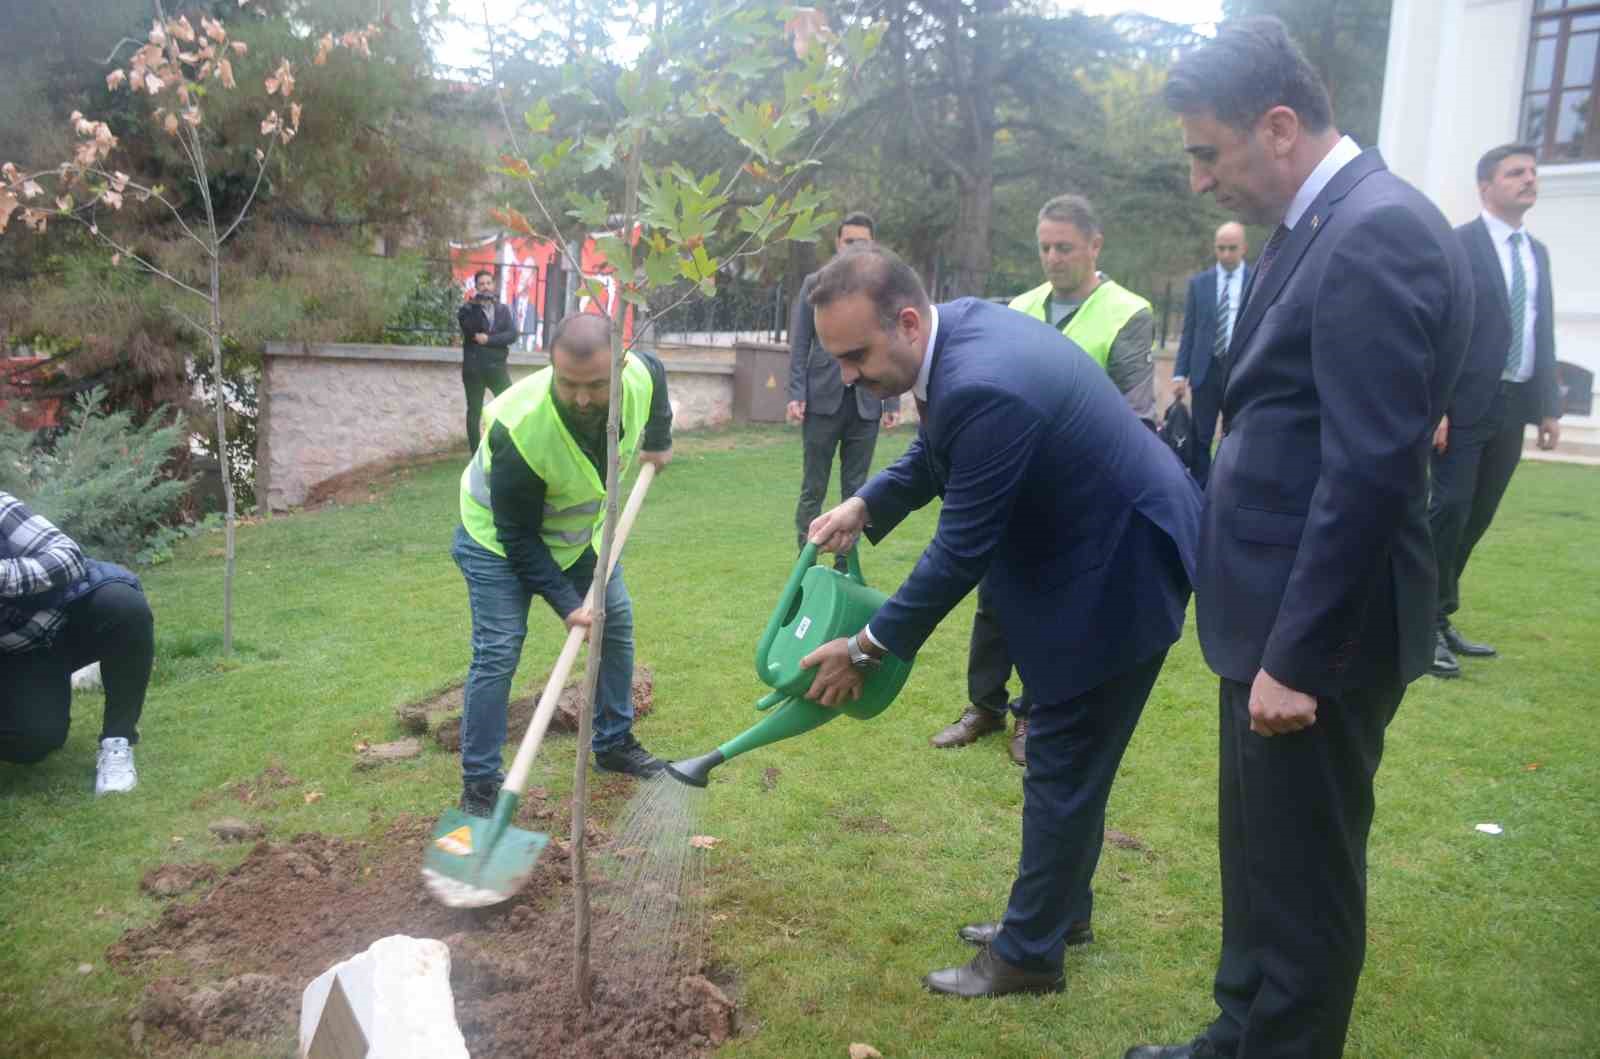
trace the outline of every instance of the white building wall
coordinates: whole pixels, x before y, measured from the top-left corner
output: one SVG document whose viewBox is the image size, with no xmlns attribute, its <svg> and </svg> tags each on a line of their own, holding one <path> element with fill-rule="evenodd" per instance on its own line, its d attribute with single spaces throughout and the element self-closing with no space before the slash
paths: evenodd
<svg viewBox="0 0 1600 1059">
<path fill-rule="evenodd" d="M 1477 159 L 1491 147 L 1516 140 L 1533 0 L 1394 0 L 1378 144 L 1391 168 L 1429 195 L 1455 225 L 1471 220 L 1480 211 L 1474 172 Z M 1600 162 L 1540 166 L 1540 202 L 1527 216 L 1527 227 L 1550 248 L 1553 271 L 1557 356 L 1600 375 Z M 1563 439 L 1600 446 L 1600 416 L 1563 420 Z"/>
</svg>

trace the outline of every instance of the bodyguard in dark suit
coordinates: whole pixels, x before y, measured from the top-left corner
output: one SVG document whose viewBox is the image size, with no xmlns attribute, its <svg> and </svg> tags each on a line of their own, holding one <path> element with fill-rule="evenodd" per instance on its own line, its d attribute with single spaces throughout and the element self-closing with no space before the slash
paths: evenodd
<svg viewBox="0 0 1600 1059">
<path fill-rule="evenodd" d="M 858 635 L 822 646 L 802 663 L 819 669 L 809 696 L 830 707 L 860 693 L 859 667 L 873 666 L 886 650 L 910 659 L 948 612 L 985 577 L 1009 652 L 1034 698 L 1024 786 L 1022 855 L 1003 923 L 970 924 L 959 933 L 982 949 L 967 965 L 934 972 L 923 980 L 932 991 L 970 997 L 1061 990 L 1064 945 L 1089 939 L 1092 879 L 1101 846 L 1106 804 L 1118 764 L 1165 657 L 1183 627 L 1199 512 L 1199 490 L 1168 449 L 1134 414 L 1107 375 L 1079 346 L 1045 323 L 974 298 L 931 307 L 916 275 L 893 254 L 875 246 L 849 251 L 823 269 L 811 294 L 819 336 L 847 379 L 883 397 L 911 391 L 922 415 L 919 434 L 904 456 L 810 526 L 810 540 L 827 550 L 848 550 L 862 531 L 877 543 L 911 512 L 942 496 L 937 532 L 909 577 Z"/>
<path fill-rule="evenodd" d="M 1460 378 L 1446 415 L 1435 434 L 1429 514 L 1439 578 L 1438 631 L 1431 674 L 1449 679 L 1461 673 L 1457 656 L 1494 656 L 1493 647 L 1465 639 L 1453 626 L 1449 617 L 1459 609 L 1459 581 L 1474 547 L 1489 526 L 1522 454 L 1525 424 L 1537 425 L 1539 447 L 1553 449 L 1559 438 L 1560 401 L 1555 368 L 1552 283 L 1548 250 L 1525 230 L 1522 218 L 1537 200 L 1537 172 L 1534 148 L 1513 144 L 1492 149 L 1478 162 L 1477 177 L 1483 211 L 1479 218 L 1455 230 L 1471 263 L 1476 299 L 1475 321 Z"/>
<path fill-rule="evenodd" d="M 1219 842 L 1222 883 L 1222 950 L 1213 990 L 1220 1013 L 1203 1034 L 1185 1045 L 1134 1047 L 1128 1059 L 1210 1056 L 1336 1059 L 1343 1048 L 1365 950 L 1366 853 L 1384 733 L 1408 682 L 1425 672 L 1432 655 L 1435 579 L 1426 515 L 1428 448 L 1471 328 L 1473 296 L 1467 262 L 1446 221 L 1427 199 L 1335 128 L 1324 84 L 1275 18 L 1225 22 L 1214 40 L 1181 58 L 1168 77 L 1166 99 L 1180 117 L 1193 185 L 1247 221 L 1276 228 L 1259 258 L 1231 344 L 1222 415 L 1227 426 L 1206 490 L 1195 601 L 1205 660 L 1220 676 Z"/>
<path fill-rule="evenodd" d="M 486 387 L 497 396 L 511 385 L 507 364 L 510 346 L 519 336 L 509 307 L 496 300 L 494 274 L 489 270 L 480 270 L 474 275 L 475 297 L 458 310 L 458 320 L 463 336 L 462 377 L 467 407 L 466 426 L 469 448 L 475 453 L 479 442 L 483 392 Z"/>
<path fill-rule="evenodd" d="M 803 453 L 802 485 L 795 516 L 798 541 L 802 547 L 811 521 L 820 513 L 828 488 L 835 451 L 839 452 L 841 501 L 855 495 L 866 480 L 880 426 L 890 430 L 899 419 L 899 397 L 881 399 L 860 386 L 844 383 L 839 368 L 817 340 L 809 298 L 817 273 L 806 276 L 791 312 L 789 333 L 791 357 L 786 418 L 802 425 Z M 873 218 L 862 212 L 852 212 L 841 221 L 836 238 L 836 250 L 841 252 L 853 245 L 871 243 L 874 233 Z"/>
<path fill-rule="evenodd" d="M 1173 400 L 1191 397 L 1194 447 L 1190 470 L 1203 489 L 1209 476 L 1212 444 L 1227 366 L 1227 352 L 1249 277 L 1249 266 L 1244 260 L 1247 249 L 1245 229 L 1234 221 L 1219 226 L 1214 239 L 1215 265 L 1189 278 L 1183 328 L 1172 381 Z"/>
</svg>

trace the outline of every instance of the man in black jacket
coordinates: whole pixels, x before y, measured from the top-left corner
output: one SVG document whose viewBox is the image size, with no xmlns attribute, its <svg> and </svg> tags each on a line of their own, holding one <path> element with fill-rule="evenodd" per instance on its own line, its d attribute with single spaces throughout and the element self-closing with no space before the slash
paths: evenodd
<svg viewBox="0 0 1600 1059">
<path fill-rule="evenodd" d="M 509 308 L 495 297 L 495 276 L 490 270 L 481 270 L 474 274 L 475 296 L 458 310 L 458 319 L 463 335 L 462 377 L 467 405 L 466 424 L 469 449 L 476 452 L 479 440 L 483 393 L 486 386 L 496 397 L 511 385 L 506 361 L 510 345 L 519 336 Z"/>
<path fill-rule="evenodd" d="M 816 338 L 813 311 L 807 299 L 816 282 L 817 272 L 806 276 L 792 308 L 789 332 L 791 357 L 786 418 L 802 425 L 803 451 L 802 484 L 795 517 L 798 543 L 803 548 L 810 523 L 820 514 L 828 487 L 835 452 L 839 453 L 841 502 L 856 494 L 867 478 L 880 426 L 891 429 L 899 419 L 899 398 L 880 399 L 859 386 L 844 384 L 838 367 Z M 850 246 L 872 243 L 875 225 L 870 215 L 854 211 L 840 221 L 835 247 L 841 253 Z"/>
<path fill-rule="evenodd" d="M 1453 627 L 1449 616 L 1459 608 L 1459 580 L 1475 545 L 1490 524 L 1521 456 L 1526 424 L 1538 427 L 1538 447 L 1551 450 L 1558 442 L 1560 403 L 1556 378 L 1550 260 L 1545 245 L 1528 235 L 1522 220 L 1537 198 L 1537 172 L 1534 148 L 1513 144 L 1490 149 L 1477 164 L 1477 179 L 1483 210 L 1479 218 L 1455 230 L 1471 262 L 1476 306 L 1475 320 L 1462 371 L 1446 415 L 1435 432 L 1429 519 L 1439 577 L 1438 629 L 1431 675 L 1448 679 L 1460 675 L 1458 656 L 1494 656 L 1493 647 L 1466 639 Z"/>
</svg>

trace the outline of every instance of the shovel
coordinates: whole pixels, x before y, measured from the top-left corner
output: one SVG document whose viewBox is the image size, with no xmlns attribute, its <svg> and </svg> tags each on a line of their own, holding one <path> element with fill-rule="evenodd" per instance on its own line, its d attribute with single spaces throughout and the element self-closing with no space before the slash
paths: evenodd
<svg viewBox="0 0 1600 1059">
<path fill-rule="evenodd" d="M 526 786 L 531 764 L 551 720 L 564 685 L 588 630 L 581 626 L 571 630 L 546 685 L 490 817 L 475 816 L 453 808 L 438 820 L 424 855 L 422 875 L 427 888 L 439 902 L 452 907 L 486 907 L 509 899 L 523 888 L 550 836 L 510 826 Z M 596 576 L 584 604 L 592 605 L 597 587 L 607 583 L 656 471 L 654 464 L 644 463 L 618 521 L 606 578 Z"/>
</svg>

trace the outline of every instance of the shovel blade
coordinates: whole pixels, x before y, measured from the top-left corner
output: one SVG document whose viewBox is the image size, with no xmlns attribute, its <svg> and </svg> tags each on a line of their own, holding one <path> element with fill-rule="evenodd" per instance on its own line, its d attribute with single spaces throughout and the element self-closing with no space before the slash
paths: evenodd
<svg viewBox="0 0 1600 1059">
<path fill-rule="evenodd" d="M 478 817 L 458 810 L 448 810 L 438 821 L 425 851 L 421 874 L 430 893 L 442 904 L 452 907 L 486 907 L 510 899 L 526 884 L 550 836 L 509 826 L 519 798 L 507 790 L 501 792 L 493 817 Z"/>
</svg>

